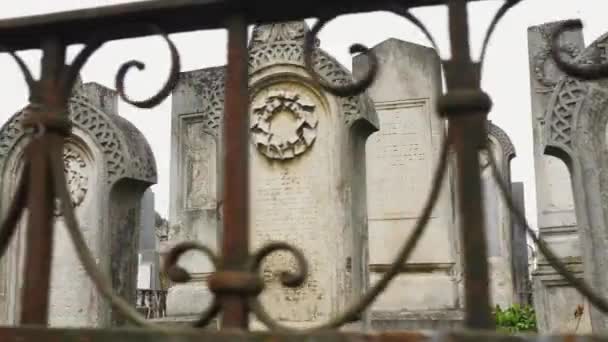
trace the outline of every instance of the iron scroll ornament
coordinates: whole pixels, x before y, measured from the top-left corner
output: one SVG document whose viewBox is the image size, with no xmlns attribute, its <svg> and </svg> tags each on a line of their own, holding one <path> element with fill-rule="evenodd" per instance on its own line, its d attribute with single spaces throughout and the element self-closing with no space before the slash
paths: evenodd
<svg viewBox="0 0 608 342">
<path fill-rule="evenodd" d="M 65 217 L 66 226 L 76 248 L 77 254 L 87 273 L 103 296 L 120 312 L 134 324 L 156 329 L 169 329 L 156 326 L 147 321 L 120 297 L 113 293 L 111 285 L 98 268 L 80 230 L 66 183 L 62 155 L 63 138 L 69 134 L 69 123 L 64 119 L 65 106 L 48 107 L 49 100 L 43 96 L 44 83 L 35 79 L 21 58 L 13 52 L 9 52 L 22 71 L 30 90 L 32 102 L 28 109 L 30 116 L 24 124 L 31 128 L 34 144 L 48 137 L 51 143 L 47 148 L 40 148 L 41 153 L 30 148 L 13 201 L 7 215 L 0 228 L 0 257 L 5 252 L 25 207 L 33 200 L 31 195 L 35 184 L 31 184 L 34 165 L 44 165 L 49 171 L 44 175 L 52 179 L 51 197 L 59 198 Z M 305 258 L 298 249 L 283 242 L 270 243 L 250 255 L 249 260 L 241 272 L 225 270 L 221 259 L 208 248 L 195 242 L 186 242 L 171 249 L 165 269 L 173 281 L 182 282 L 189 279 L 188 272 L 177 265 L 180 255 L 193 250 L 206 254 L 217 269 L 209 283 L 211 290 L 217 295 L 211 305 L 201 316 L 194 326 L 206 326 L 222 309 L 217 297 L 227 293 L 234 293 L 245 297 L 253 313 L 269 328 L 277 330 L 294 330 L 275 321 L 266 311 L 258 298 L 264 286 L 258 275 L 262 261 L 271 254 L 281 251 L 290 253 L 296 258 L 298 267 L 295 273 L 283 272 L 282 284 L 287 287 L 298 287 L 305 281 L 308 269 Z M 361 314 L 380 294 L 397 274 L 402 264 L 406 262 L 426 227 L 431 211 L 437 200 L 445 173 L 450 147 L 454 147 L 457 139 L 450 128 L 444 143 L 430 194 L 414 230 L 403 246 L 388 272 L 360 300 L 334 319 L 313 329 L 336 328 L 359 318 Z M 377 58 L 363 45 L 354 45 L 350 52 L 369 54 L 370 68 L 361 80 L 347 84 L 331 84 L 322 79 L 313 68 L 315 36 L 331 19 L 321 19 L 307 35 L 305 49 L 305 61 L 311 77 L 323 88 L 334 95 L 345 97 L 362 93 L 372 84 L 378 68 Z M 116 79 L 116 87 L 124 101 L 140 108 L 150 108 L 157 105 L 169 96 L 178 78 L 180 66 L 178 51 L 167 35 L 155 26 L 149 26 L 151 32 L 160 34 L 168 44 L 172 62 L 170 74 L 165 84 L 157 94 L 143 101 L 132 100 L 126 95 L 124 82 L 127 72 L 132 68 L 144 69 L 144 64 L 137 61 L 126 62 L 119 70 Z M 62 60 L 56 63 L 54 72 L 43 73 L 42 81 L 54 80 L 60 102 L 66 103 L 78 73 L 92 54 L 102 45 L 103 41 L 92 41 L 79 53 L 70 66 L 65 66 Z M 483 112 L 489 110 L 489 100 L 481 94 L 479 87 L 460 89 L 452 85 L 454 73 L 448 72 L 447 77 L 451 89 L 442 99 L 443 114 L 451 119 L 455 111 L 459 116 L 469 108 Z M 464 65 L 471 69 L 482 68 L 490 38 L 498 22 L 520 0 L 507 0 L 496 14 L 485 36 L 479 64 L 468 61 Z M 421 29 L 435 47 L 434 41 L 423 24 L 406 9 L 401 7 L 395 1 L 388 10 L 400 15 Z M 457 14 L 466 11 L 466 1 L 452 1 L 449 8 Z M 52 41 L 44 54 L 62 56 L 55 50 L 66 48 L 56 41 Z M 551 255 L 551 251 L 537 238 L 535 240 L 542 252 Z M 579 290 L 587 297 L 592 297 L 592 292 L 585 292 L 584 287 L 578 286 Z M 512 204 L 506 190 L 501 187 L 503 195 Z M 559 271 L 559 262 L 548 258 Z M 444 61 L 444 67 L 450 70 L 450 61 Z M 473 80 L 479 85 L 481 72 Z M 452 24 L 457 28 L 459 23 L 457 17 Z M 59 80 L 49 77 L 59 75 Z"/>
</svg>

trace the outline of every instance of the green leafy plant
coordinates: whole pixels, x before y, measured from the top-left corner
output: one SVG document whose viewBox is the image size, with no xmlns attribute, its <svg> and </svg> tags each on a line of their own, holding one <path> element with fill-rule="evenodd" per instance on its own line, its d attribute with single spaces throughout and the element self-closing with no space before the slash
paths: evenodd
<svg viewBox="0 0 608 342">
<path fill-rule="evenodd" d="M 529 332 L 537 332 L 537 327 L 536 316 L 533 307 L 528 305 L 522 306 L 516 304 L 503 310 L 498 304 L 493 313 L 498 331 L 510 333 Z"/>
</svg>

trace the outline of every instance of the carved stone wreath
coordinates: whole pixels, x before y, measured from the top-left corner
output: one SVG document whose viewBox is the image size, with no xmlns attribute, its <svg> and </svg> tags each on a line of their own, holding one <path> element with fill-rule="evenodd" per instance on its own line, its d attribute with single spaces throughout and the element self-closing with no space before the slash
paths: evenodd
<svg viewBox="0 0 608 342">
<path fill-rule="evenodd" d="M 315 105 L 301 98 L 298 93 L 286 91 L 272 91 L 265 98 L 262 105 L 253 108 L 253 114 L 251 126 L 251 130 L 253 142 L 259 151 L 267 157 L 271 159 L 283 160 L 290 159 L 302 154 L 312 146 L 316 138 L 317 132 L 318 119 L 315 114 Z M 286 137 L 273 130 L 273 118 L 278 114 L 284 112 L 289 112 L 294 116 L 296 121 L 291 132 Z"/>
<path fill-rule="evenodd" d="M 64 146 L 64 153 L 63 157 L 64 161 L 64 170 L 68 188 L 72 201 L 73 207 L 78 207 L 83 202 L 88 190 L 88 186 L 87 164 L 85 160 L 79 151 L 68 145 Z M 60 217 L 62 214 L 59 200 L 56 204 L 55 215 Z"/>
<path fill-rule="evenodd" d="M 546 74 L 546 64 L 550 61 L 551 55 L 551 48 L 547 46 L 537 54 L 534 58 L 534 73 L 536 78 L 539 83 L 546 87 L 552 88 L 557 85 L 557 81 L 553 79 Z M 561 52 L 567 55 L 570 59 L 574 60 L 581 52 L 579 48 L 572 44 L 568 43 L 560 47 Z"/>
</svg>

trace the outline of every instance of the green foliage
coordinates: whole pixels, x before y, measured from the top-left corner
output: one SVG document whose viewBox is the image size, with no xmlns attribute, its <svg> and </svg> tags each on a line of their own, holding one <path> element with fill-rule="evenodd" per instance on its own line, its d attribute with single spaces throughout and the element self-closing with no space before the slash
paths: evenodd
<svg viewBox="0 0 608 342">
<path fill-rule="evenodd" d="M 537 327 L 536 318 L 534 309 L 530 306 L 521 306 L 516 304 L 511 307 L 504 309 L 504 310 L 497 305 L 493 313 L 498 331 L 510 333 L 529 332 L 537 332 Z"/>
</svg>

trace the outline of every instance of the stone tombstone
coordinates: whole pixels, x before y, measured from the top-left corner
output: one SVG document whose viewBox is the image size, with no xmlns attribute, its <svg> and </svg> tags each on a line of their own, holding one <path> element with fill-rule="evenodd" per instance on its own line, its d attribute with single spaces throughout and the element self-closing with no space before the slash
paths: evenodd
<svg viewBox="0 0 608 342">
<path fill-rule="evenodd" d="M 279 253 L 270 256 L 263 265 L 263 276 L 267 286 L 261 299 L 271 315 L 283 323 L 299 327 L 311 326 L 328 320 L 360 296 L 367 283 L 366 273 L 367 223 L 366 217 L 364 144 L 367 136 L 377 128 L 377 120 L 371 101 L 365 96 L 337 98 L 324 91 L 313 82 L 304 67 L 303 44 L 308 27 L 303 21 L 258 26 L 254 28 L 249 47 L 250 97 L 250 157 L 251 179 L 250 199 L 251 207 L 250 225 L 252 251 L 271 241 L 284 241 L 300 248 L 307 258 L 310 268 L 309 278 L 300 288 L 283 288 L 279 282 L 281 272 L 295 268 L 295 259 L 290 255 Z M 171 194 L 172 200 L 170 241 L 195 239 L 213 247 L 219 238 L 221 185 L 219 181 L 221 148 L 219 127 L 224 103 L 224 67 L 184 72 L 173 94 L 173 152 Z M 186 320 L 202 311 L 211 298 L 203 279 L 213 270 L 201 255 L 186 256 L 180 263 L 196 275 L 192 283 L 170 287 L 168 297 L 168 315 Z M 337 85 L 351 79 L 350 73 L 334 59 L 319 49 L 316 53 L 316 67 L 324 78 Z"/>
<path fill-rule="evenodd" d="M 103 272 L 110 276 L 115 291 L 130 302 L 134 302 L 138 260 L 137 249 L 141 201 L 144 191 L 157 180 L 155 161 L 151 149 L 142 135 L 133 125 L 117 114 L 118 98 L 116 92 L 94 83 L 83 84 L 79 82 L 69 103 L 69 115 L 73 125 L 72 135 L 66 141 L 64 152 L 65 169 L 68 185 L 80 224 L 87 243 Z M 99 327 L 121 322 L 117 315 L 113 315 L 110 308 L 94 287 L 77 258 L 72 242 L 63 222 L 62 213 L 57 209 L 52 266 L 49 318 L 51 326 L 78 326 Z M 9 119 L 0 132 L 0 185 L 1 189 L 0 210 L 5 214 L 15 189 L 17 177 L 22 167 L 22 156 L 29 137 L 21 127 L 24 112 L 20 112 Z M 24 259 L 24 236 L 26 223 L 21 221 L 19 230 L 6 256 L 1 262 L 0 285 L 0 321 L 3 325 L 16 323 L 20 310 L 20 290 Z"/>
<path fill-rule="evenodd" d="M 219 167 L 221 162 L 220 153 L 220 123 L 223 111 L 224 85 L 224 66 L 180 73 L 179 81 L 172 94 L 172 104 L 170 202 L 168 242 L 163 247 L 163 254 L 174 244 L 184 241 L 196 240 L 216 250 L 221 225 L 219 213 L 220 197 Z M 212 265 L 206 257 L 196 253 L 187 253 L 180 261 L 180 265 L 186 268 L 192 275 L 192 280 L 186 284 L 175 284 L 169 288 L 167 296 L 167 314 L 172 320 L 194 321 L 210 302 L 213 296 L 208 290 L 205 282 L 208 275 L 214 271 Z"/>
<path fill-rule="evenodd" d="M 374 47 L 373 51 L 378 57 L 380 66 L 377 78 L 370 88 L 369 93 L 378 112 L 380 130 L 371 136 L 366 145 L 367 193 L 369 228 L 369 264 L 370 280 L 372 284 L 379 279 L 393 261 L 399 249 L 410 235 L 430 191 L 432 177 L 439 158 L 440 150 L 446 131 L 446 123 L 437 114 L 436 101 L 442 89 L 440 60 L 434 49 L 390 38 Z M 402 272 L 372 306 L 372 328 L 379 330 L 439 328 L 455 325 L 462 320 L 461 268 L 460 264 L 453 189 L 449 170 L 443 188 L 427 228 L 409 262 L 403 266 Z M 355 75 L 366 70 L 368 61 L 366 56 L 357 56 L 353 68 Z"/>
<path fill-rule="evenodd" d="M 512 249 L 512 260 L 514 279 L 515 302 L 524 305 L 532 305 L 531 296 L 530 272 L 529 263 L 532 256 L 528 252 L 529 247 L 527 233 L 524 226 L 512 214 L 512 233 L 511 237 Z M 513 182 L 511 185 L 511 195 L 518 210 L 525 215 L 525 194 L 523 182 Z"/>
<path fill-rule="evenodd" d="M 139 261 L 138 276 L 138 289 L 145 289 L 160 290 L 160 280 L 159 276 L 160 268 L 159 243 L 156 231 L 156 213 L 154 207 L 155 194 L 149 188 L 144 194 L 141 207 L 141 214 L 138 252 L 140 257 Z M 140 285 L 145 286 L 140 288 Z"/>
<path fill-rule="evenodd" d="M 367 235 L 365 173 L 365 143 L 368 136 L 377 129 L 377 118 L 370 99 L 365 95 L 346 98 L 338 98 L 324 91 L 311 80 L 303 65 L 303 41 L 308 28 L 303 21 L 258 26 L 254 28 L 250 44 L 251 103 L 250 107 L 251 227 L 252 248 L 255 249 L 270 241 L 284 241 L 301 249 L 309 263 L 309 277 L 300 288 L 290 289 L 281 286 L 279 279 L 282 271 L 295 269 L 295 259 L 290 255 L 278 253 L 269 257 L 263 265 L 263 275 L 267 286 L 261 299 L 271 315 L 283 323 L 299 327 L 305 327 L 327 321 L 361 296 L 367 284 Z M 323 78 L 334 84 L 341 84 L 352 78 L 348 70 L 319 48 L 315 53 L 315 67 Z"/>
<path fill-rule="evenodd" d="M 608 111 L 608 85 L 605 79 L 597 81 L 582 81 L 573 77 L 562 76 L 552 91 L 545 115 L 544 139 L 545 153 L 561 159 L 567 165 L 571 175 L 575 207 L 581 246 L 585 277 L 598 294 L 604 298 L 608 297 L 608 217 L 608 152 L 607 137 Z M 602 36 L 582 51 L 576 58 L 577 64 L 608 64 L 608 33 Z M 590 308 L 592 331 L 596 333 L 608 333 L 608 317 L 594 308 Z"/>
<path fill-rule="evenodd" d="M 495 181 L 491 167 L 485 151 L 480 155 L 480 163 L 482 182 L 482 188 L 484 201 L 486 237 L 488 241 L 488 262 L 490 270 L 492 305 L 498 305 L 503 308 L 511 306 L 516 300 L 514 286 L 517 275 L 513 271 L 513 256 L 512 225 L 511 214 Z M 511 185 L 510 168 L 511 161 L 515 156 L 515 148 L 507 134 L 498 126 L 488 120 L 488 148 L 496 160 L 498 169 L 505 183 Z"/>
<path fill-rule="evenodd" d="M 536 183 L 538 226 L 539 234 L 578 277 L 583 277 L 582 247 L 579 232 L 582 222 L 577 222 L 582 218 L 575 211 L 572 183 L 566 164 L 558 158 L 544 153 L 552 138 L 547 135 L 561 133 L 563 137 L 569 140 L 574 130 L 571 120 L 573 113 L 578 111 L 585 92 L 584 87 L 580 82 L 572 78 L 562 78 L 563 74 L 557 69 L 550 53 L 550 34 L 557 23 L 547 23 L 542 25 L 530 27 L 528 31 L 532 116 Z M 536 270 L 533 275 L 534 304 L 537 315 L 539 330 L 544 333 L 565 331 L 572 332 L 576 326 L 579 333 L 590 332 L 589 307 L 583 297 L 573 288 L 551 267 L 543 256 L 539 254 Z M 572 58 L 578 56 L 584 47 L 582 31 L 572 31 L 564 34 L 561 42 L 563 54 Z M 581 320 L 573 315 L 579 306 L 583 307 L 583 315 Z M 553 113 L 564 119 L 551 121 L 557 117 Z M 554 126 L 556 131 L 547 131 Z"/>
</svg>

